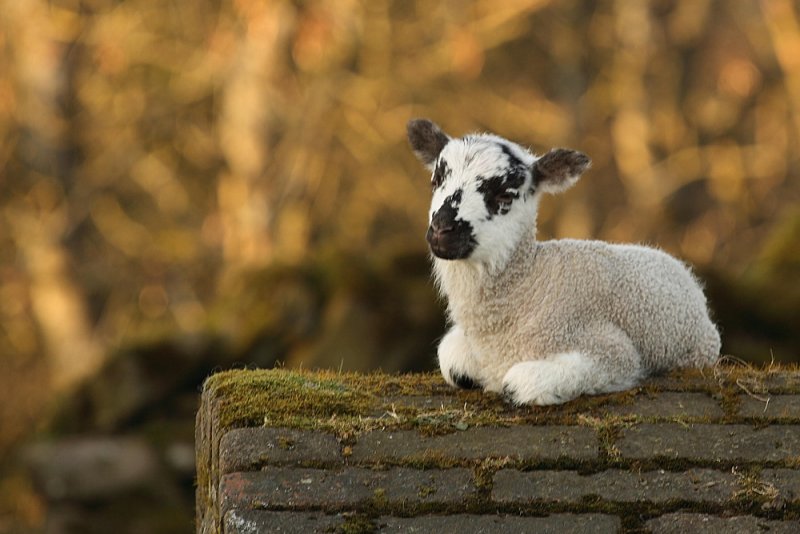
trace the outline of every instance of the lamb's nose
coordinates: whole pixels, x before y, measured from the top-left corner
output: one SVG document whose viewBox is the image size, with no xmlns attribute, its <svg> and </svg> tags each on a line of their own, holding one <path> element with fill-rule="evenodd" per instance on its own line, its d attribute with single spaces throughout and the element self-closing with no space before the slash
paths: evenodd
<svg viewBox="0 0 800 534">
<path fill-rule="evenodd" d="M 454 214 L 449 213 L 450 210 L 440 210 L 435 213 L 431 221 L 430 228 L 432 232 L 439 235 L 452 232 L 455 228 Z"/>
<path fill-rule="evenodd" d="M 454 230 L 454 224 L 451 222 L 447 222 L 435 219 L 431 223 L 431 229 L 434 233 L 438 234 L 442 234 L 450 232 Z"/>
<path fill-rule="evenodd" d="M 434 217 L 427 231 L 426 238 L 431 245 L 437 245 L 448 239 L 455 228 L 454 223 L 443 221 Z"/>
</svg>

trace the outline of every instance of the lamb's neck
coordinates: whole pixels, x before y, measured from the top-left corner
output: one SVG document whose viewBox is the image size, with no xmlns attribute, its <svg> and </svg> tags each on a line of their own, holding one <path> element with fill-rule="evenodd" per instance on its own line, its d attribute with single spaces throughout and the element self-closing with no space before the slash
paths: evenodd
<svg viewBox="0 0 800 534">
<path fill-rule="evenodd" d="M 481 288 L 488 276 L 486 269 L 483 265 L 465 260 L 457 260 L 453 261 L 434 259 L 434 275 L 440 292 L 446 297 L 450 318 L 455 322 L 460 322 L 466 311 L 473 309 L 478 305 L 481 299 Z"/>
<path fill-rule="evenodd" d="M 434 274 L 440 290 L 447 298 L 450 317 L 455 323 L 464 323 L 467 319 L 482 315 L 480 311 L 494 308 L 493 303 L 499 300 L 505 300 L 516 284 L 529 277 L 534 264 L 537 247 L 535 239 L 526 235 L 517 245 L 503 264 L 494 266 L 467 260 L 450 261 L 438 259 L 434 260 Z"/>
</svg>

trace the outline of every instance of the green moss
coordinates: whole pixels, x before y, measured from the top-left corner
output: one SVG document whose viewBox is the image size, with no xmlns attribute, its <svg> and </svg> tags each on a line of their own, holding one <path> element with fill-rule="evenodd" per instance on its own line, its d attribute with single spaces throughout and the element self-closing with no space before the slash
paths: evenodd
<svg viewBox="0 0 800 534">
<path fill-rule="evenodd" d="M 205 390 L 212 398 L 216 399 L 219 412 L 219 424 L 224 428 L 261 425 L 306 427 L 314 425 L 329 418 L 364 413 L 375 404 L 375 400 L 369 392 L 346 385 L 344 381 L 335 379 L 333 374 L 274 369 L 270 370 L 246 370 L 228 371 L 214 375 L 206 381 Z"/>
<path fill-rule="evenodd" d="M 295 444 L 294 440 L 285 436 L 278 436 L 278 446 L 283 450 L 290 450 L 294 448 Z"/>
<path fill-rule="evenodd" d="M 632 427 L 636 416 L 622 416 L 606 414 L 602 417 L 595 417 L 582 415 L 578 417 L 579 424 L 590 427 L 597 432 L 598 440 L 600 444 L 600 458 L 611 463 L 616 463 L 620 461 L 621 454 L 616 445 L 616 441 L 620 435 L 622 429 Z"/>
<path fill-rule="evenodd" d="M 426 485 L 422 485 L 418 487 L 418 491 L 417 493 L 420 498 L 425 498 L 431 495 L 436 493 L 436 488 L 432 486 Z"/>
<path fill-rule="evenodd" d="M 493 479 L 495 474 L 501 469 L 512 466 L 516 463 L 506 456 L 505 458 L 487 458 L 483 460 L 474 468 L 473 473 L 475 484 L 481 494 L 485 495 L 487 499 L 491 492 L 493 485 Z"/>
<path fill-rule="evenodd" d="M 386 496 L 385 488 L 376 488 L 373 493 L 373 506 L 380 508 L 385 508 L 388 504 L 388 500 Z"/>
<path fill-rule="evenodd" d="M 342 524 L 336 527 L 335 532 L 337 534 L 369 534 L 377 531 L 377 527 L 372 522 L 369 517 L 363 514 L 349 515 Z"/>
</svg>

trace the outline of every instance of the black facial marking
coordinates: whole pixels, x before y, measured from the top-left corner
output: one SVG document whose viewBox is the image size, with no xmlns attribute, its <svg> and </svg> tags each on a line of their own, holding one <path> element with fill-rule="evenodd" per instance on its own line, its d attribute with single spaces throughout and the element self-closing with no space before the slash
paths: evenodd
<svg viewBox="0 0 800 534">
<path fill-rule="evenodd" d="M 477 381 L 469 376 L 464 374 L 456 373 L 450 370 L 450 377 L 452 381 L 456 384 L 456 386 L 462 389 L 481 389 L 481 384 Z"/>
<path fill-rule="evenodd" d="M 508 159 L 508 170 L 505 174 L 505 178 L 507 182 L 507 187 L 512 188 L 520 188 L 524 182 L 528 172 L 528 168 L 522 160 L 515 155 L 513 153 L 508 145 L 500 144 L 501 149 Z"/>
<path fill-rule="evenodd" d="M 433 174 L 432 179 L 432 186 L 434 190 L 441 187 L 445 180 L 449 177 L 452 172 L 447 163 L 445 159 L 440 159 Z"/>
<path fill-rule="evenodd" d="M 444 199 L 442 206 L 433 215 L 431 222 L 431 230 L 438 231 L 452 232 L 464 225 L 471 227 L 467 221 L 461 220 L 456 220 L 463 193 L 463 190 L 459 189 Z"/>
<path fill-rule="evenodd" d="M 457 188 L 451 195 L 445 199 L 444 204 L 450 204 L 453 208 L 457 208 L 460 204 L 462 199 L 463 193 L 463 189 Z"/>
<path fill-rule="evenodd" d="M 512 169 L 513 168 L 525 167 L 524 163 L 515 155 L 513 153 L 508 145 L 500 143 L 500 147 L 503 153 L 507 156 L 509 165 Z"/>
<path fill-rule="evenodd" d="M 486 178 L 478 177 L 479 184 L 477 190 L 482 194 L 490 219 L 496 215 L 503 215 L 509 211 L 512 202 L 520 197 L 520 190 L 525 180 L 526 176 L 522 169 L 512 168 L 508 174 Z"/>
<path fill-rule="evenodd" d="M 476 190 L 482 194 L 487 210 L 489 220 L 498 215 L 503 215 L 509 211 L 512 202 L 521 196 L 521 188 L 526 179 L 528 171 L 523 161 L 513 153 L 511 148 L 503 143 L 497 143 L 497 145 L 505 155 L 508 161 L 507 170 L 503 174 L 489 177 L 478 177 L 479 184 Z"/>
<path fill-rule="evenodd" d="M 480 184 L 477 188 L 478 192 L 482 194 L 490 219 L 497 214 L 504 214 L 510 209 L 510 205 L 502 204 L 497 197 L 506 191 L 504 176 L 494 176 L 489 178 L 484 178 L 480 180 Z"/>
<path fill-rule="evenodd" d="M 458 189 L 444 200 L 442 205 L 433 215 L 426 236 L 432 252 L 437 257 L 450 260 L 467 258 L 475 248 L 477 244 L 472 225 L 468 221 L 461 219 L 457 219 L 459 209 L 463 193 L 463 189 Z"/>
</svg>

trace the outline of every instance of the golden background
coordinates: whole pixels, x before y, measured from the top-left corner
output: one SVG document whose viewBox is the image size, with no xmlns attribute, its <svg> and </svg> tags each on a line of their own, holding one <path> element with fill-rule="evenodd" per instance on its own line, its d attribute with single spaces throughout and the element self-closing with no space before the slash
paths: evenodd
<svg viewBox="0 0 800 534">
<path fill-rule="evenodd" d="M 713 311 L 722 328 L 725 352 L 755 362 L 798 360 L 800 321 L 800 7 L 789 0 L 543 1 L 234 0 L 175 2 L 88 0 L 0 0 L 0 389 L 9 400 L 0 409 L 0 450 L 45 424 L 54 405 L 115 375 L 107 389 L 122 397 L 129 393 L 117 385 L 184 373 L 161 389 L 194 388 L 211 369 L 243 364 L 397 370 L 431 369 L 444 320 L 429 281 L 424 236 L 429 198 L 428 176 L 407 148 L 404 123 L 412 117 L 430 117 L 453 135 L 490 130 L 540 152 L 555 146 L 573 147 L 593 157 L 593 168 L 572 191 L 542 202 L 540 238 L 571 237 L 652 243 L 691 263 L 706 283 Z M 41 521 L 41 507 L 16 504 L 15 514 Z M 94 422 L 117 419 L 95 414 Z"/>
</svg>

